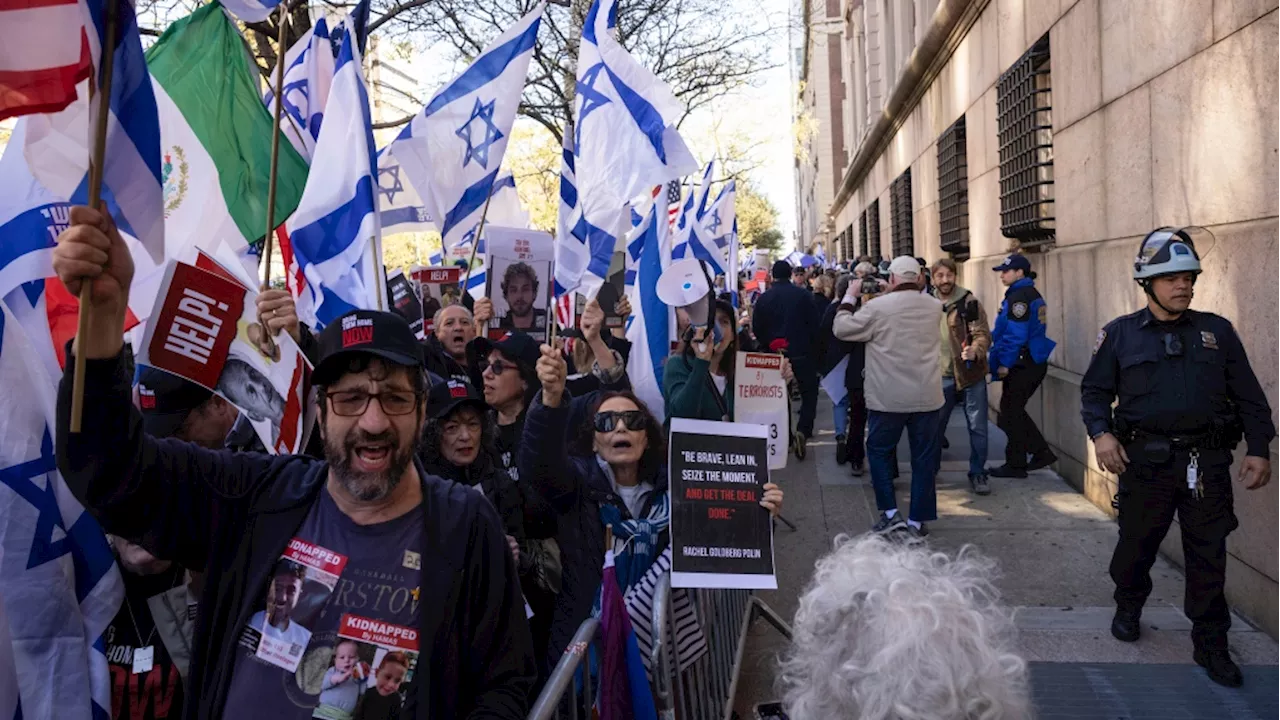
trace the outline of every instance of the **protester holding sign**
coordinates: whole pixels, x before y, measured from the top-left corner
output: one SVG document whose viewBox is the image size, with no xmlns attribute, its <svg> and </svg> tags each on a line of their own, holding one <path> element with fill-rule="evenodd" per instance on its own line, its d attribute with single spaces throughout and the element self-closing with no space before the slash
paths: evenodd
<svg viewBox="0 0 1280 720">
<path fill-rule="evenodd" d="M 564 391 L 566 365 L 559 353 L 544 344 L 536 367 L 542 390 L 531 404 L 519 453 L 520 474 L 538 487 L 560 516 L 558 541 L 564 555 L 564 583 L 555 608 L 548 659 L 559 658 L 581 622 L 589 616 L 601 585 L 606 526 L 611 526 L 615 542 L 617 575 L 624 590 L 639 579 L 669 543 L 670 504 L 662 427 L 647 408 L 631 391 L 601 393 L 588 411 L 589 427 L 584 428 L 568 454 L 570 410 Z M 781 508 L 783 493 L 774 485 L 768 484 L 760 504 L 775 513 Z"/>
<path fill-rule="evenodd" d="M 591 300 L 587 305 L 579 321 L 579 328 L 582 334 L 582 339 L 573 339 L 565 354 L 569 365 L 567 387 L 572 397 L 581 397 L 604 388 L 625 389 L 630 386 L 625 374 L 625 362 L 630 350 L 630 343 L 624 339 L 614 338 L 602 333 L 606 316 L 604 310 L 596 300 Z M 624 297 L 618 305 L 630 311 L 629 303 Z"/>
<path fill-rule="evenodd" d="M 322 358 L 312 377 L 320 392 L 320 423 L 327 459 L 214 452 L 175 440 L 158 441 L 143 434 L 124 371 L 123 328 L 134 263 L 109 217 L 87 207 L 75 207 L 53 254 L 53 267 L 69 291 L 76 295 L 87 281 L 88 329 L 74 340 L 72 351 L 86 356 L 84 433 L 69 432 L 73 359 L 58 390 L 57 458 L 68 485 L 110 532 L 130 540 L 145 538 L 158 556 L 207 572 L 193 652 L 196 659 L 186 691 L 192 717 L 270 716 L 281 720 L 308 717 L 319 702 L 319 685 L 300 687 L 294 672 L 305 660 L 322 668 L 344 626 L 412 642 L 424 655 L 404 704 L 402 717 L 480 717 L 523 719 L 534 674 L 533 654 L 516 572 L 497 512 L 476 492 L 427 474 L 413 459 L 425 414 L 421 349 L 405 321 L 395 314 L 357 309 L 333 321 L 318 338 Z M 405 602 L 372 605 L 358 593 L 334 593 L 340 577 L 378 578 L 380 593 Z M 308 636 L 304 647 L 281 636 L 285 618 Z M 264 624 L 248 622 L 261 610 Z"/>
</svg>

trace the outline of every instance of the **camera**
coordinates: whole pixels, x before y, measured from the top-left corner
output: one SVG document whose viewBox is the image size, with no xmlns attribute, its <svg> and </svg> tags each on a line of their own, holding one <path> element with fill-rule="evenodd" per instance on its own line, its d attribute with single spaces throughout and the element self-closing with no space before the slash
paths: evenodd
<svg viewBox="0 0 1280 720">
<path fill-rule="evenodd" d="M 872 277 L 862 278 L 859 290 L 859 295 L 865 295 L 874 294 L 879 291 L 879 282 L 874 278 Z"/>
</svg>

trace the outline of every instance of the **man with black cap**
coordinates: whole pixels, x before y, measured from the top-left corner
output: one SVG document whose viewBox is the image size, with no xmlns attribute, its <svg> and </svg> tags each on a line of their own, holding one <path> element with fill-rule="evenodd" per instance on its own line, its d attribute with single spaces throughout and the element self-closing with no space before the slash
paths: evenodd
<svg viewBox="0 0 1280 720">
<path fill-rule="evenodd" d="M 123 323 L 134 263 L 108 215 L 76 206 L 54 252 L 54 270 L 73 295 L 88 281 L 88 328 L 74 340 L 72 352 L 86 356 L 84 432 L 69 432 L 73 357 L 59 389 L 57 457 L 67 484 L 109 532 L 131 539 L 146 538 L 157 555 L 206 572 L 187 691 L 188 717 L 308 718 L 319 703 L 317 675 L 327 666 L 341 636 L 364 630 L 412 656 L 413 677 L 401 685 L 404 718 L 524 718 L 536 668 L 515 568 L 498 514 L 484 498 L 469 488 L 427 474 L 413 458 L 426 413 L 421 348 L 405 320 L 391 313 L 356 309 L 331 323 L 318 338 L 321 359 L 312 375 L 320 397 L 320 426 L 326 459 L 208 451 L 189 443 L 147 437 L 132 403 L 122 350 Z M 306 647 L 271 637 L 249 622 L 265 606 L 275 567 L 283 561 L 305 564 L 307 578 L 289 618 L 310 633 Z"/>
<path fill-rule="evenodd" d="M 1046 467 L 1058 460 L 1026 409 L 1027 404 L 1046 376 L 1048 357 L 1057 344 L 1046 336 L 1047 306 L 1034 284 L 1035 274 L 1026 256 L 1014 253 L 992 270 L 1000 273 L 1000 280 L 1007 289 L 991 334 L 992 344 L 989 354 L 989 365 L 993 381 L 1004 381 L 997 423 L 1007 436 L 1005 465 L 989 470 L 989 476 L 1001 478 L 1026 478 L 1028 472 Z"/>
<path fill-rule="evenodd" d="M 817 404 L 818 376 L 813 352 L 821 317 L 809 291 L 790 282 L 794 272 L 787 260 L 778 260 L 772 267 L 774 282 L 756 303 L 753 316 L 753 330 L 760 348 L 771 348 L 775 340 L 786 339 L 786 353 L 791 363 L 801 394 L 801 404 L 795 441 L 798 457 L 803 458 L 808 437 L 812 436 Z"/>
</svg>

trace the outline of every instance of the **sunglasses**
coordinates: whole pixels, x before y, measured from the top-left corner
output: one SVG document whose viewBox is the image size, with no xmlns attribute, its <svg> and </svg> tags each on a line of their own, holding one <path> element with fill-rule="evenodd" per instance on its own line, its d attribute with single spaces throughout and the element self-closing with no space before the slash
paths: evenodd
<svg viewBox="0 0 1280 720">
<path fill-rule="evenodd" d="M 491 371 L 494 376 L 499 376 L 508 370 L 517 368 L 516 364 L 504 361 L 500 359 L 492 362 L 485 359 L 479 361 L 478 366 L 481 375 L 487 371 Z"/>
<path fill-rule="evenodd" d="M 594 417 L 593 422 L 594 428 L 597 432 L 606 433 L 614 431 L 620 422 L 626 430 L 639 431 L 647 428 L 647 418 L 644 413 L 638 410 L 631 411 L 600 411 Z"/>
</svg>

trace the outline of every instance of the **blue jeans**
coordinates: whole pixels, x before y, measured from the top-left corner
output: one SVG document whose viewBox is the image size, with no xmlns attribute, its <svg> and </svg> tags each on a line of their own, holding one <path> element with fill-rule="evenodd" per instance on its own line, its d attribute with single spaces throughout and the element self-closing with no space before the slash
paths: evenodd
<svg viewBox="0 0 1280 720">
<path fill-rule="evenodd" d="M 850 404 L 850 395 L 846 394 L 844 398 L 837 404 L 833 408 L 833 420 L 836 436 L 846 435 L 848 427 Z"/>
<path fill-rule="evenodd" d="M 907 432 L 911 457 L 911 495 L 908 519 L 919 523 L 937 519 L 935 476 L 938 465 L 940 437 L 938 423 L 938 411 L 906 413 L 885 412 L 870 410 L 868 420 L 867 455 L 878 509 L 882 512 L 897 508 L 891 473 L 894 451 L 905 427 Z"/>
<path fill-rule="evenodd" d="M 985 382 L 979 382 L 957 391 L 953 377 L 943 377 L 944 405 L 940 411 L 939 426 L 939 467 L 941 458 L 941 435 L 945 433 L 952 411 L 958 404 L 962 404 L 970 441 L 969 476 L 985 474 L 988 451 L 988 397 Z"/>
</svg>

